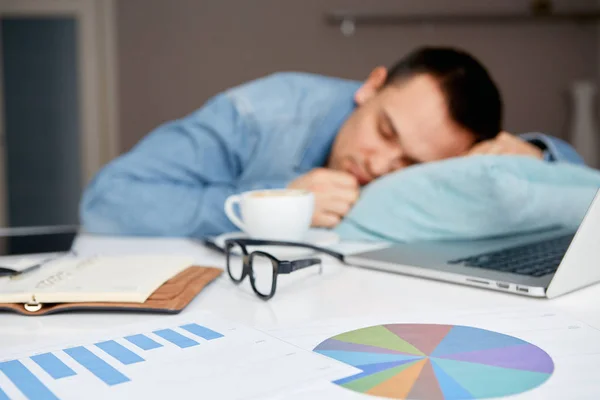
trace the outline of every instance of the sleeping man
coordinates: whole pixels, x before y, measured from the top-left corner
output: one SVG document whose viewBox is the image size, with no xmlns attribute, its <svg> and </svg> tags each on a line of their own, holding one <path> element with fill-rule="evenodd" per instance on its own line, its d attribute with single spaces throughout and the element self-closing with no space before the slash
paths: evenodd
<svg viewBox="0 0 600 400">
<path fill-rule="evenodd" d="M 499 91 L 486 69 L 475 58 L 461 50 L 438 47 L 424 47 L 411 52 L 390 68 L 376 67 L 363 83 L 303 73 L 277 73 L 222 92 L 191 114 L 158 127 L 132 149 L 103 168 L 84 192 L 80 209 L 82 223 L 87 231 L 104 234 L 123 235 L 204 237 L 237 230 L 223 212 L 224 201 L 230 195 L 250 190 L 277 188 L 307 189 L 315 194 L 315 204 L 312 225 L 318 227 L 336 227 L 358 199 L 360 187 L 386 174 L 416 164 L 475 154 L 517 154 L 545 160 L 581 163 L 581 159 L 571 147 L 561 140 L 540 134 L 514 136 L 502 130 L 503 106 Z"/>
</svg>

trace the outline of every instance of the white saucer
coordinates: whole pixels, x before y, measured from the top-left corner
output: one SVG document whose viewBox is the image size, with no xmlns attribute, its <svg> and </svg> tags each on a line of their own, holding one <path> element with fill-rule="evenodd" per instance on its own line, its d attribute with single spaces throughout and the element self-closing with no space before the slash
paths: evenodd
<svg viewBox="0 0 600 400">
<path fill-rule="evenodd" d="M 248 246 L 247 249 L 250 252 L 256 250 L 264 251 L 280 259 L 303 257 L 315 253 L 313 250 L 304 248 L 289 246 Z M 337 233 L 326 229 L 312 228 L 308 231 L 306 238 L 302 241 L 305 243 L 321 247 L 327 247 L 338 243 L 340 239 Z M 214 239 L 214 243 L 221 248 L 225 248 L 225 240 L 235 238 L 248 238 L 247 234 L 243 232 L 230 232 L 219 236 Z"/>
</svg>

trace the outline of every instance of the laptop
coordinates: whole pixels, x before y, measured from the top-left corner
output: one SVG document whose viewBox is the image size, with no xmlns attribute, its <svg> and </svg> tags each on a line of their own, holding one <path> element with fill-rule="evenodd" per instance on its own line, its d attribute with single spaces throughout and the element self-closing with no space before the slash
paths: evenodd
<svg viewBox="0 0 600 400">
<path fill-rule="evenodd" d="M 410 243 L 393 245 L 385 248 L 353 254 L 345 257 L 345 261 L 351 265 L 485 288 L 500 291 L 535 297 L 553 298 L 596 283 L 600 281 L 600 191 L 598 191 L 579 227 L 575 230 L 558 227 L 524 234 L 478 240 Z"/>
</svg>

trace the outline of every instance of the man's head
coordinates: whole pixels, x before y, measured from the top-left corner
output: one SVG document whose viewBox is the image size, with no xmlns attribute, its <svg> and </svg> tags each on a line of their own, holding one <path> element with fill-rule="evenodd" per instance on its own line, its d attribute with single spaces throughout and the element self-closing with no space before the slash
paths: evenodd
<svg viewBox="0 0 600 400">
<path fill-rule="evenodd" d="M 426 47 L 419 49 L 409 54 L 388 70 L 383 67 L 376 67 L 355 95 L 357 107 L 341 127 L 335 140 L 328 162 L 328 167 L 353 173 L 363 185 L 382 175 L 413 164 L 434 161 L 461 155 L 479 141 L 493 138 L 501 131 L 502 105 L 500 93 L 485 68 L 469 54 L 455 49 Z"/>
</svg>

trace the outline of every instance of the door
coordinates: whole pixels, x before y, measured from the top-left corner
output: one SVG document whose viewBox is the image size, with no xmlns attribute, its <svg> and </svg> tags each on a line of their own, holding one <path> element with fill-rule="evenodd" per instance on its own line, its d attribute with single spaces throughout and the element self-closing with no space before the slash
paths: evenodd
<svg viewBox="0 0 600 400">
<path fill-rule="evenodd" d="M 0 153 L 0 226 L 78 225 L 78 205 L 82 189 L 103 164 L 116 155 L 115 107 L 113 84 L 113 48 L 107 44 L 113 36 L 107 21 L 112 15 L 106 7 L 112 5 L 111 1 L 75 0 L 0 0 Z"/>
</svg>

